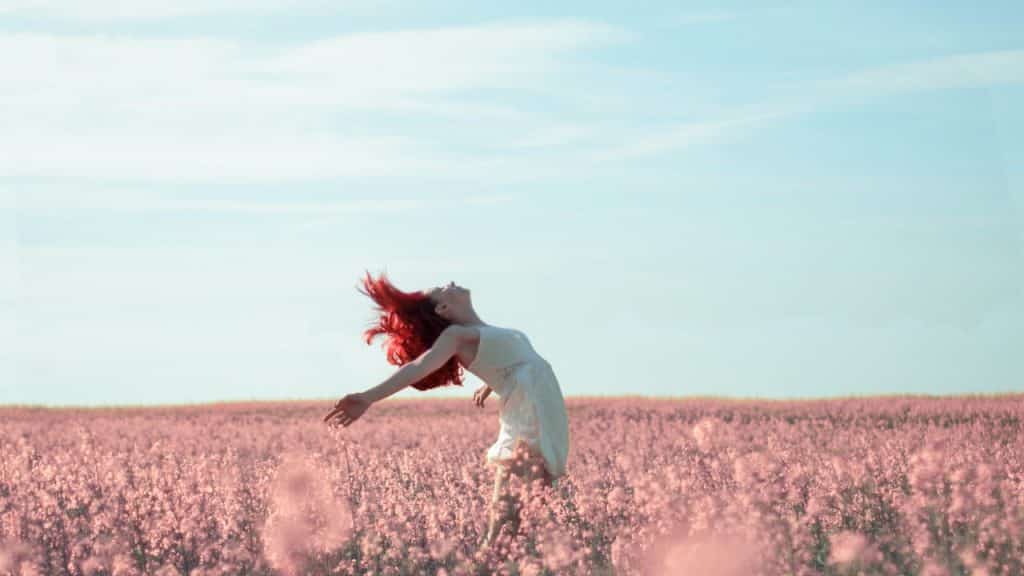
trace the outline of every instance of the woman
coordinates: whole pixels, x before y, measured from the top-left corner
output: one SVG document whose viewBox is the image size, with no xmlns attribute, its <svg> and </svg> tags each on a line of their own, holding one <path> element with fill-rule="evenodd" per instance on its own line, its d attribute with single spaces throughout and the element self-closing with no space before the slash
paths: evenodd
<svg viewBox="0 0 1024 576">
<path fill-rule="evenodd" d="M 521 506 L 508 490 L 509 475 L 516 474 L 526 481 L 540 480 L 544 486 L 554 487 L 558 478 L 565 475 L 569 441 L 568 419 L 561 389 L 550 364 L 534 350 L 525 334 L 517 330 L 490 325 L 483 322 L 472 306 L 470 291 L 452 282 L 442 287 L 408 293 L 397 290 L 382 273 L 376 281 L 367 274 L 363 281 L 364 293 L 374 300 L 381 314 L 378 322 L 364 333 L 367 345 L 379 334 L 388 335 L 387 360 L 402 367 L 382 383 L 364 392 L 344 395 L 323 420 L 348 427 L 373 404 L 410 385 L 422 391 L 446 385 L 462 385 L 461 371 L 463 367 L 485 382 L 474 394 L 474 402 L 480 408 L 492 390 L 500 397 L 500 432 L 497 440 L 486 452 L 484 464 L 495 468 L 495 484 L 490 509 L 488 529 L 482 545 L 490 548 L 506 522 L 511 521 L 513 535 L 518 533 Z"/>
</svg>

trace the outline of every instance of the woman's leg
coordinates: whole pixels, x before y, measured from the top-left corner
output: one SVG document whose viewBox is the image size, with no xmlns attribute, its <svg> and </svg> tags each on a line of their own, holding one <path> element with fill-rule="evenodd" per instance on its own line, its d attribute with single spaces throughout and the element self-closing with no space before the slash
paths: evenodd
<svg viewBox="0 0 1024 576">
<path fill-rule="evenodd" d="M 546 469 L 544 458 L 538 450 L 523 443 L 521 447 L 522 463 L 516 471 L 517 475 L 527 486 L 539 481 L 543 488 L 552 488 L 554 479 Z M 514 510 L 515 514 L 511 519 L 511 529 L 513 537 L 518 536 L 522 515 L 522 505 L 517 499 Z"/>
<path fill-rule="evenodd" d="M 515 448 L 516 458 L 507 462 L 498 463 L 496 467 L 494 494 L 492 498 L 488 534 L 485 542 L 492 543 L 497 537 L 503 525 L 510 522 L 513 539 L 518 535 L 521 521 L 521 502 L 510 490 L 510 479 L 513 474 L 527 484 L 539 479 L 544 487 L 553 487 L 553 479 L 545 467 L 543 458 L 539 451 L 520 441 Z"/>
<path fill-rule="evenodd" d="M 511 472 L 507 464 L 497 463 L 495 467 L 495 484 L 490 504 L 488 529 L 484 542 L 485 547 L 492 544 L 498 536 L 503 525 L 510 517 L 510 509 L 513 504 L 508 488 L 508 480 Z"/>
</svg>

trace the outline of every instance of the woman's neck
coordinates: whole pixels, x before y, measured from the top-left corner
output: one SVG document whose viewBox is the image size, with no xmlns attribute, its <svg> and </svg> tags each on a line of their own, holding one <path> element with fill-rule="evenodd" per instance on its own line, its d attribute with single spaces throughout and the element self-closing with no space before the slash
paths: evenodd
<svg viewBox="0 0 1024 576">
<path fill-rule="evenodd" d="M 453 322 L 458 324 L 470 326 L 486 325 L 473 310 L 469 310 L 467 313 L 457 318 L 453 319 Z"/>
</svg>

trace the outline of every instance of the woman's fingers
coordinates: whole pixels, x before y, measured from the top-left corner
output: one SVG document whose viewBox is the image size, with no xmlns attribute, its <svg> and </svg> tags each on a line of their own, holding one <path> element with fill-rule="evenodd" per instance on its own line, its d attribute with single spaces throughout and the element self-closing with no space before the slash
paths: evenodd
<svg viewBox="0 0 1024 576">
<path fill-rule="evenodd" d="M 346 412 L 344 407 L 336 407 L 324 418 L 324 422 L 329 422 L 333 420 L 337 422 L 340 422 L 347 426 L 346 420 L 349 424 L 352 421 L 351 416 Z"/>
<path fill-rule="evenodd" d="M 324 422 L 327 422 L 339 415 L 339 414 L 344 413 L 349 404 L 350 395 L 346 394 L 335 403 L 332 409 L 324 418 Z"/>
<path fill-rule="evenodd" d="M 345 413 L 343 408 L 334 408 L 327 416 L 324 420 L 328 421 L 341 415 Z"/>
<path fill-rule="evenodd" d="M 483 386 L 474 391 L 474 402 L 477 406 L 482 407 L 485 401 L 491 390 L 488 386 Z"/>
<path fill-rule="evenodd" d="M 339 400 L 334 406 L 324 419 L 325 422 L 328 421 L 344 411 L 344 405 L 342 400 Z"/>
<path fill-rule="evenodd" d="M 347 404 L 348 394 L 339 399 L 334 403 L 334 407 L 324 418 L 325 423 L 330 420 L 336 416 L 344 411 Z"/>
<path fill-rule="evenodd" d="M 332 424 L 340 424 L 344 427 L 348 426 L 355 420 L 345 413 L 340 413 L 333 420 Z"/>
</svg>

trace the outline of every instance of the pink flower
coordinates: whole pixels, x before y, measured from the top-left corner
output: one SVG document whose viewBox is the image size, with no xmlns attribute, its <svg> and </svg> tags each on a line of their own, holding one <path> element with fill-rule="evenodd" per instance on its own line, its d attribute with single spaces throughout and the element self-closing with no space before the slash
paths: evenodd
<svg viewBox="0 0 1024 576">
<path fill-rule="evenodd" d="M 752 573 L 758 563 L 761 545 L 755 541 L 735 534 L 717 534 L 712 531 L 686 536 L 669 537 L 661 541 L 649 556 L 647 573 L 658 576 L 673 576 L 683 574 L 699 574 L 703 576 L 746 576 Z"/>
<path fill-rule="evenodd" d="M 829 559 L 831 563 L 844 564 L 858 562 L 868 562 L 876 560 L 874 551 L 868 540 L 863 534 L 850 531 L 843 531 L 830 536 L 831 551 Z"/>
<path fill-rule="evenodd" d="M 326 479 L 313 461 L 304 457 L 292 455 L 284 459 L 278 468 L 272 491 L 271 511 L 263 530 L 264 552 L 267 558 L 275 568 L 289 575 L 299 571 L 306 556 L 318 552 L 329 552 L 343 545 L 353 527 L 351 514 L 346 503 L 334 497 Z"/>
<path fill-rule="evenodd" d="M 710 418 L 704 418 L 694 425 L 691 432 L 699 449 L 706 452 L 714 448 L 714 439 L 716 425 L 715 420 Z"/>
</svg>

